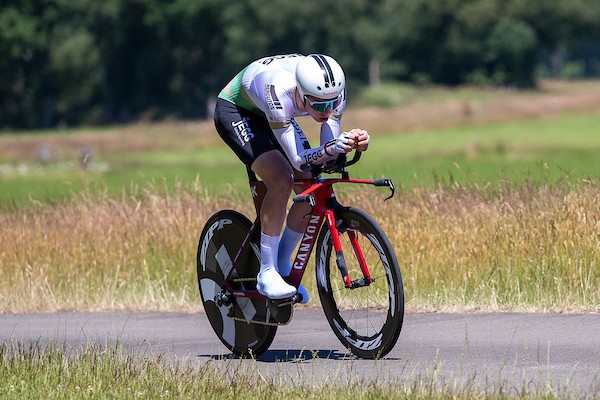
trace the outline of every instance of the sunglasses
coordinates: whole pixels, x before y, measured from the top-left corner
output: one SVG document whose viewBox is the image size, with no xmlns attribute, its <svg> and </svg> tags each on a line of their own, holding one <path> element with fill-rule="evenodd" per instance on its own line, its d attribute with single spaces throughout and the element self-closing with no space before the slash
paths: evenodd
<svg viewBox="0 0 600 400">
<path fill-rule="evenodd" d="M 323 112 L 329 107 L 331 107 L 332 111 L 334 109 L 340 104 L 342 100 L 342 96 L 340 95 L 339 94 L 338 98 L 331 100 L 317 100 L 313 101 L 306 97 L 305 96 L 305 101 L 315 110 L 319 112 Z"/>
</svg>

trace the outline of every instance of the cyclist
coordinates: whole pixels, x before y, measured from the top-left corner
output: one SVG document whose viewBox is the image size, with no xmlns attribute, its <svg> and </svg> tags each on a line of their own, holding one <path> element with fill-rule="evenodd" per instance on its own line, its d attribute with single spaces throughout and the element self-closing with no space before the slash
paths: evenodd
<svg viewBox="0 0 600 400">
<path fill-rule="evenodd" d="M 262 58 L 251 63 L 233 78 L 218 95 L 215 111 L 215 126 L 220 136 L 232 149 L 242 162 L 262 179 L 267 189 L 260 211 L 261 235 L 261 263 L 257 281 L 257 290 L 262 294 L 273 299 L 287 298 L 296 293 L 296 288 L 286 283 L 282 277 L 288 276 L 292 268 L 290 260 L 292 254 L 302 237 L 308 221 L 304 218 L 310 211 L 307 204 L 294 204 L 287 215 L 287 224 L 280 239 L 281 230 L 286 217 L 287 203 L 293 188 L 294 178 L 310 178 L 310 173 L 302 171 L 308 166 L 322 164 L 356 148 L 360 151 L 367 150 L 370 139 L 369 134 L 361 129 L 354 129 L 348 132 L 340 132 L 340 120 L 346 104 L 345 75 L 339 64 L 330 56 L 319 54 L 304 55 L 288 54 Z M 310 115 L 320 125 L 320 147 L 312 148 L 294 117 Z M 307 291 L 301 284 L 297 291 L 302 295 L 302 304 L 308 301 Z"/>
</svg>

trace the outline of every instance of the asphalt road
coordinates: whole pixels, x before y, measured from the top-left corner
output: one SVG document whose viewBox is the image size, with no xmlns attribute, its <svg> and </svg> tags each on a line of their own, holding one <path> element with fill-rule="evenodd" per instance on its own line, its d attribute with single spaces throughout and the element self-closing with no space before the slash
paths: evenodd
<svg viewBox="0 0 600 400">
<path fill-rule="evenodd" d="M 361 360 L 350 355 L 340 344 L 329 327 L 321 310 L 298 309 L 289 325 L 278 328 L 276 337 L 270 349 L 257 360 L 240 360 L 230 354 L 214 334 L 204 314 L 174 313 L 96 313 L 0 314 L 0 336 L 5 343 L 12 340 L 24 343 L 53 341 L 66 344 L 68 349 L 76 349 L 90 341 L 103 346 L 118 342 L 125 346 L 147 346 L 151 352 L 163 353 L 175 361 L 182 359 L 200 366 L 212 360 L 231 359 L 227 362 L 212 362 L 223 367 L 249 368 L 263 375 L 308 383 L 347 382 L 358 380 L 366 382 L 397 382 L 409 384 L 419 379 L 440 384 L 502 386 L 505 391 L 520 391 L 524 388 L 533 392 L 551 387 L 558 391 L 565 390 L 600 395 L 600 314 L 565 314 L 561 315 L 505 313 L 444 314 L 429 313 L 407 314 L 399 341 L 393 351 L 383 360 Z"/>
</svg>

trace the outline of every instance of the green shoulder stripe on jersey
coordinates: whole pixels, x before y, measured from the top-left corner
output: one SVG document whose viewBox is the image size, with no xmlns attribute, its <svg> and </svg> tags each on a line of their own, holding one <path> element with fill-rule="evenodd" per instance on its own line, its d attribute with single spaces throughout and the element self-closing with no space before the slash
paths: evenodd
<svg viewBox="0 0 600 400">
<path fill-rule="evenodd" d="M 247 67 L 246 67 L 233 78 L 221 91 L 218 96 L 220 98 L 229 101 L 239 107 L 261 115 L 265 115 L 252 101 L 246 92 L 242 85 L 242 79 Z"/>
</svg>

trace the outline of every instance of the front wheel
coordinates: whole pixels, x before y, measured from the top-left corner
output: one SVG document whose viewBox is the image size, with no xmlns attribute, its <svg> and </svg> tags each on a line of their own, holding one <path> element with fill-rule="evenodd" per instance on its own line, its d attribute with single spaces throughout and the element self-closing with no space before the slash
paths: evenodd
<svg viewBox="0 0 600 400">
<path fill-rule="evenodd" d="M 336 224 L 350 277 L 354 279 L 362 278 L 363 274 L 350 237 L 355 237 L 364 256 L 373 281 L 368 285 L 352 289 L 346 288 L 336 263 L 336 255 L 331 238 L 331 233 L 325 223 L 320 232 L 316 249 L 316 278 L 319 295 L 327 319 L 333 331 L 344 346 L 357 356 L 370 359 L 383 357 L 390 352 L 396 343 L 402 327 L 404 312 L 404 289 L 397 258 L 389 240 L 380 226 L 370 215 L 358 208 L 340 208 L 336 214 Z"/>
</svg>

